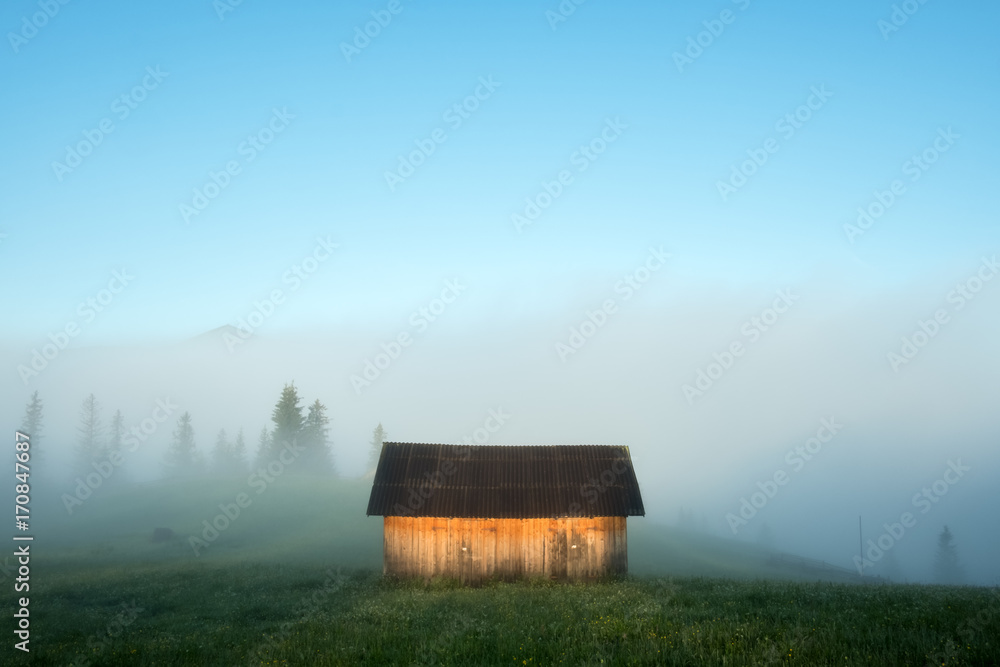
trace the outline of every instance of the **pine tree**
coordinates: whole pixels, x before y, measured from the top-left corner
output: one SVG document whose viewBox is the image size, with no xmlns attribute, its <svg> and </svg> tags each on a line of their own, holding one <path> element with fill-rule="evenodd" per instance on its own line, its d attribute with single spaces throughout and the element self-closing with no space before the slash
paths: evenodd
<svg viewBox="0 0 1000 667">
<path fill-rule="evenodd" d="M 221 429 L 218 434 L 212 454 L 212 465 L 213 471 L 217 474 L 225 474 L 229 472 L 231 468 L 231 460 L 232 456 L 231 447 L 225 429 Z"/>
<path fill-rule="evenodd" d="M 296 442 L 300 436 L 303 426 L 302 408 L 298 405 L 300 400 L 293 382 L 284 386 L 282 393 L 272 413 L 272 420 L 275 426 L 271 436 L 271 454 L 276 454 L 288 443 Z"/>
<path fill-rule="evenodd" d="M 196 469 L 196 464 L 198 460 L 191 417 L 189 412 L 184 412 L 179 418 L 177 427 L 173 433 L 173 440 L 167 453 L 166 461 L 169 474 L 177 476 L 183 476 L 193 474 Z"/>
<path fill-rule="evenodd" d="M 120 453 L 122 444 L 122 438 L 125 432 L 124 419 L 123 415 L 120 410 L 116 410 L 112 418 L 107 444 L 107 448 L 109 455 L 113 453 Z"/>
<path fill-rule="evenodd" d="M 964 571 L 958 560 L 957 551 L 952 533 L 945 525 L 938 539 L 938 550 L 934 565 L 935 582 L 943 584 L 960 584 L 964 582 Z"/>
<path fill-rule="evenodd" d="M 77 472 L 82 473 L 89 472 L 94 464 L 104 457 L 103 427 L 100 417 L 100 404 L 92 393 L 83 402 L 78 430 L 77 465 Z"/>
<path fill-rule="evenodd" d="M 300 441 L 305 450 L 302 455 L 303 461 L 295 467 L 302 472 L 315 472 L 325 474 L 333 473 L 333 468 L 328 440 L 328 428 L 329 420 L 326 414 L 326 408 L 318 399 L 308 407 L 308 413 L 303 426 Z"/>
<path fill-rule="evenodd" d="M 380 458 L 385 436 L 385 432 L 381 423 L 380 422 L 374 430 L 372 440 L 370 444 L 370 451 L 367 471 L 374 471 L 377 467 Z"/>
<path fill-rule="evenodd" d="M 258 439 L 258 446 L 253 463 L 253 468 L 256 469 L 265 466 L 268 462 L 272 447 L 272 437 L 265 425 L 260 432 Z"/>
<path fill-rule="evenodd" d="M 43 404 L 36 389 L 33 393 L 26 407 L 20 431 L 22 433 L 30 436 L 30 446 L 31 458 L 36 461 L 40 459 L 41 451 L 38 447 L 42 438 L 43 430 Z"/>
<path fill-rule="evenodd" d="M 245 473 L 247 468 L 246 455 L 246 446 L 242 426 L 238 432 L 232 450 L 232 465 L 234 473 L 241 475 Z"/>
<path fill-rule="evenodd" d="M 121 453 L 122 443 L 122 439 L 125 433 L 124 418 L 120 410 L 116 410 L 111 422 L 106 448 L 107 455 L 111 461 L 117 460 Z M 114 478 L 116 484 L 123 481 L 122 473 L 118 470 L 116 465 Z"/>
</svg>

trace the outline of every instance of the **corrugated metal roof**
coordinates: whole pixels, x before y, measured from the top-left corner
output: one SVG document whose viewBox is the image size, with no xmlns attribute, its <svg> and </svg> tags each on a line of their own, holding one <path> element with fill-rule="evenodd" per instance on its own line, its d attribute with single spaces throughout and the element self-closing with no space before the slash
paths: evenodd
<svg viewBox="0 0 1000 667">
<path fill-rule="evenodd" d="M 540 518 L 582 516 L 644 516 L 644 509 L 628 448 L 616 446 L 581 445 L 474 446 L 406 443 L 384 443 L 374 480 L 367 515 L 484 518 Z"/>
</svg>

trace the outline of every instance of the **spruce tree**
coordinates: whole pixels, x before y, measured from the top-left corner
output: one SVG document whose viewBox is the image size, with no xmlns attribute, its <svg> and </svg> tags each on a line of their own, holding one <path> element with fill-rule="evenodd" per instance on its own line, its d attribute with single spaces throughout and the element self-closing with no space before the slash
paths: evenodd
<svg viewBox="0 0 1000 667">
<path fill-rule="evenodd" d="M 300 399 L 293 383 L 284 386 L 280 397 L 272 413 L 272 420 L 274 424 L 274 428 L 271 434 L 271 455 L 277 454 L 288 443 L 296 442 L 300 436 L 303 426 L 302 408 L 299 404 Z"/>
<path fill-rule="evenodd" d="M 272 447 L 272 438 L 266 426 L 259 432 L 258 442 L 258 446 L 252 466 L 255 469 L 265 466 L 268 463 Z"/>
<path fill-rule="evenodd" d="M 953 536 L 946 524 L 938 537 L 938 549 L 934 565 L 935 582 L 943 584 L 960 584 L 964 582 L 964 571 L 958 560 L 957 550 L 955 545 Z"/>
<path fill-rule="evenodd" d="M 177 427 L 173 433 L 173 441 L 168 450 L 166 460 L 168 472 L 175 476 L 191 475 L 195 472 L 196 462 L 198 460 L 191 417 L 189 412 L 184 412 L 179 418 Z"/>
<path fill-rule="evenodd" d="M 120 451 L 125 428 L 124 427 L 124 417 L 120 410 L 116 410 L 111 422 L 107 444 L 109 452 L 115 452 Z"/>
<path fill-rule="evenodd" d="M 326 414 L 326 407 L 317 399 L 309 408 L 302 431 L 301 442 L 305 450 L 302 455 L 303 461 L 295 467 L 302 472 L 313 472 L 327 474 L 332 472 L 333 468 L 328 440 L 328 428 L 329 420 Z"/>
<path fill-rule="evenodd" d="M 231 462 L 234 473 L 241 475 L 246 472 L 247 464 L 246 458 L 247 454 L 245 441 L 242 426 L 237 433 L 232 450 Z"/>
<path fill-rule="evenodd" d="M 218 434 L 212 454 L 212 470 L 217 474 L 227 474 L 231 469 L 231 460 L 232 456 L 231 447 L 225 429 L 221 429 Z"/>
<path fill-rule="evenodd" d="M 385 432 L 380 422 L 373 431 L 372 441 L 370 443 L 370 450 L 367 470 L 370 472 L 376 469 L 379 461 L 384 442 Z"/>
<path fill-rule="evenodd" d="M 106 450 L 109 459 L 117 460 L 121 453 L 122 445 L 122 439 L 125 433 L 124 417 L 120 410 L 116 410 L 111 422 L 107 441 Z M 123 481 L 123 476 L 116 465 L 114 476 L 115 483 L 119 483 Z"/>
<path fill-rule="evenodd" d="M 103 427 L 100 417 L 100 405 L 93 393 L 83 400 L 80 417 L 80 424 L 78 428 L 77 467 L 77 473 L 84 474 L 91 470 L 93 465 L 104 457 Z"/>
</svg>

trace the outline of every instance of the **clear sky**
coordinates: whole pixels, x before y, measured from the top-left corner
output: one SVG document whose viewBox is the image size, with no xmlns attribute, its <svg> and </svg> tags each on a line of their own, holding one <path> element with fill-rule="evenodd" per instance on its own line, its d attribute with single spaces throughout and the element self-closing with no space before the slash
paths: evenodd
<svg viewBox="0 0 1000 667">
<path fill-rule="evenodd" d="M 42 331 L 73 315 L 77 302 L 104 286 L 113 268 L 126 266 L 137 278 L 116 308 L 84 334 L 94 340 L 193 335 L 234 321 L 315 246 L 315 236 L 328 234 L 341 247 L 272 326 L 288 329 L 390 321 L 447 277 L 462 275 L 493 300 L 527 279 L 523 303 L 542 310 L 567 298 L 559 277 L 627 267 L 651 243 L 668 246 L 681 273 L 736 284 L 799 278 L 825 266 L 847 285 L 869 290 L 924 274 L 930 265 L 967 265 L 996 240 L 998 46 L 992 37 L 1000 9 L 989 3 L 926 3 L 896 31 L 883 33 L 877 22 L 891 19 L 892 3 L 733 3 L 584 2 L 560 22 L 558 2 L 430 3 L 399 1 L 387 15 L 387 2 L 270 4 L 248 0 L 233 7 L 203 0 L 165 3 L 68 3 L 34 33 L 22 20 L 41 10 L 35 2 L 4 2 L 0 24 L 7 35 L 0 67 L 4 90 L 0 214 L 6 304 L 24 330 Z M 883 218 L 851 246 L 842 227 L 898 177 L 908 190 Z M 565 168 L 574 180 L 538 220 L 518 233 L 510 218 Z M 915 184 L 902 175 L 902 163 L 932 145 L 939 129 L 951 127 L 961 137 Z M 717 184 L 770 137 L 779 150 L 725 202 Z M 411 176 L 391 190 L 384 175 L 438 127 L 446 138 Z M 233 159 L 242 169 L 204 210 L 186 221 L 179 208 Z M 608 118 L 628 126 L 582 173 L 570 157 L 599 135 Z M 114 128 L 71 173 L 53 165 L 107 118 Z M 270 123 L 274 108 L 295 116 L 251 161 L 238 147 Z M 822 86 L 832 95 L 790 136 L 775 125 Z M 467 118 L 444 114 L 477 90 L 481 76 L 498 84 Z M 362 49 L 344 54 L 373 13 L 392 20 Z M 721 33 L 691 62 L 676 61 L 707 23 Z M 121 100 L 145 79 L 156 86 L 128 109 Z M 165 73 L 160 80 L 147 77 L 147 67 Z"/>
<path fill-rule="evenodd" d="M 554 0 L 458 3 L 377 0 L 355 3 L 182 0 L 160 3 L 9 0 L 0 7 L 0 233 L 3 315 L 0 420 L 15 423 L 33 389 L 45 397 L 51 440 L 70 454 L 79 402 L 90 392 L 134 423 L 166 395 L 191 411 L 203 449 L 218 429 L 260 431 L 285 381 L 330 407 L 335 455 L 344 474 L 361 474 L 375 423 L 400 440 L 460 442 L 500 406 L 514 416 L 492 443 L 622 443 L 632 447 L 651 520 L 673 519 L 680 504 L 696 507 L 719 534 L 731 535 L 725 517 L 831 416 L 847 428 L 766 512 L 783 548 L 824 558 L 851 558 L 859 513 L 872 531 L 910 507 L 910 498 L 958 457 L 974 469 L 914 538 L 931 547 L 943 520 L 975 546 L 979 581 L 996 579 L 996 519 L 983 509 L 997 507 L 1000 281 L 984 281 L 1000 248 L 997 202 L 1000 148 L 1000 4 L 936 0 L 811 2 L 630 2 Z M 70 324 L 80 331 L 38 376 L 25 377 L 17 370 Z M 369 386 L 356 381 L 388 344 L 405 333 L 413 342 Z M 252 340 L 228 352 L 217 329 L 259 313 Z M 164 428 L 141 454 L 154 477 L 170 434 Z M 616 299 L 598 333 L 565 351 L 608 299 Z M 746 351 L 710 383 L 700 379 L 737 341 Z M 937 333 L 907 356 L 923 325 Z M 419 309 L 445 308 L 430 325 Z M 640 292 L 623 285 L 648 276 Z"/>
</svg>

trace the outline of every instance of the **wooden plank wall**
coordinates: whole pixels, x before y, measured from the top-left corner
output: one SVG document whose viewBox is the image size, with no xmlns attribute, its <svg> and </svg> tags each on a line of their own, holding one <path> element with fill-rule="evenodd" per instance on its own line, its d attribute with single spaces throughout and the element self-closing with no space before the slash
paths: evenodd
<svg viewBox="0 0 1000 667">
<path fill-rule="evenodd" d="M 388 517 L 384 518 L 384 573 L 397 576 L 430 578 L 437 576 L 454 577 L 466 582 L 475 582 L 494 576 L 505 579 L 535 576 L 565 580 L 584 580 L 627 572 L 627 537 L 625 517 L 601 517 L 542 519 L 474 519 L 423 517 Z"/>
</svg>

